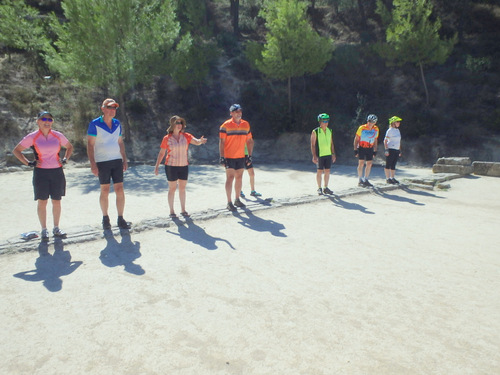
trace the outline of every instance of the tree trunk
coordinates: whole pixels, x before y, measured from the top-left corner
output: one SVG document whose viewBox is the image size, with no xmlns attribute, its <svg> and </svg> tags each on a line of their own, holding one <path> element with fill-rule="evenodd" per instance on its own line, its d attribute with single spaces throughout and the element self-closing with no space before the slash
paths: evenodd
<svg viewBox="0 0 500 375">
<path fill-rule="evenodd" d="M 426 105 L 429 106 L 429 95 L 427 86 L 426 81 L 424 74 L 423 67 L 423 65 L 420 61 L 419 65 L 421 77 L 423 84 L 425 92 L 426 98 Z"/>
<path fill-rule="evenodd" d="M 292 112 L 292 105 L 291 82 L 291 77 L 288 77 L 288 107 L 289 113 L 291 116 Z"/>
<path fill-rule="evenodd" d="M 358 0 L 357 3 L 358 3 L 358 7 L 361 19 L 361 23 L 364 25 L 366 25 L 366 15 L 365 8 L 363 2 L 365 0 Z"/>
<path fill-rule="evenodd" d="M 123 135 L 124 141 L 129 142 L 131 141 L 131 137 L 130 124 L 126 111 L 126 108 L 124 96 L 121 92 L 119 95 L 119 100 L 120 108 L 122 115 Z"/>
<path fill-rule="evenodd" d="M 233 33 L 237 36 L 239 36 L 239 0 L 230 0 L 230 14 L 232 19 Z"/>
</svg>

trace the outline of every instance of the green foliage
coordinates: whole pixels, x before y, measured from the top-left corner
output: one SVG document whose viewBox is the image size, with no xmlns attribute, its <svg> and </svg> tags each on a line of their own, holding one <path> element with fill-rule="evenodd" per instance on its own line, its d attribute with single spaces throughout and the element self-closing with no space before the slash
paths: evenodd
<svg viewBox="0 0 500 375">
<path fill-rule="evenodd" d="M 265 19 L 267 29 L 266 40 L 261 53 L 253 62 L 259 71 L 269 78 L 281 80 L 288 80 L 288 108 L 290 115 L 292 110 L 291 95 L 291 79 L 297 77 L 320 72 L 331 58 L 333 50 L 333 44 L 331 39 L 320 36 L 311 26 L 306 17 L 307 2 L 291 0 L 280 0 L 274 1 L 268 0 L 261 12 L 261 16 Z M 258 48 L 254 45 L 249 45 L 247 56 L 254 56 Z"/>
<path fill-rule="evenodd" d="M 379 15 L 382 21 L 382 24 L 386 27 L 390 24 L 392 20 L 392 16 L 390 11 L 389 10 L 381 0 L 377 0 L 376 3 L 376 8 L 375 12 Z"/>
<path fill-rule="evenodd" d="M 258 69 L 257 65 L 257 61 L 260 61 L 262 57 L 262 54 L 264 47 L 262 44 L 254 41 L 250 41 L 246 43 L 244 53 L 250 64 L 254 69 Z"/>
<path fill-rule="evenodd" d="M 457 41 L 457 35 L 450 39 L 442 39 L 439 34 L 441 27 L 441 22 L 439 18 L 433 19 L 433 8 L 432 3 L 428 0 L 394 0 L 392 12 L 389 13 L 382 2 L 383 1 L 377 0 L 377 13 L 381 16 L 384 21 L 389 22 L 386 32 L 386 44 L 379 46 L 378 50 L 383 58 L 397 65 L 403 65 L 407 63 L 411 63 L 418 65 L 443 64 L 451 53 Z"/>
<path fill-rule="evenodd" d="M 477 58 L 470 55 L 466 55 L 465 66 L 466 69 L 472 72 L 479 72 L 486 71 L 490 69 L 492 64 L 492 60 L 491 57 L 477 57 Z"/>
<path fill-rule="evenodd" d="M 358 7 L 358 0 L 325 0 L 323 1 L 318 1 L 319 4 L 324 3 L 333 7 L 337 13 L 340 12 L 349 11 L 353 9 Z"/>
<path fill-rule="evenodd" d="M 239 20 L 239 27 L 242 32 L 249 33 L 257 31 L 259 23 L 258 15 L 260 10 L 263 6 L 264 0 L 246 0 L 240 3 Z"/>
<path fill-rule="evenodd" d="M 261 59 L 256 61 L 256 65 L 260 71 L 270 78 L 282 80 L 292 77 L 300 77 L 307 73 L 315 73 L 320 72 L 331 58 L 333 49 L 332 39 L 322 37 L 315 32 L 308 22 L 305 15 L 306 3 L 302 1 L 288 0 L 267 1 L 265 6 L 260 13 L 266 21 L 266 25 L 268 29 Z"/>
<path fill-rule="evenodd" d="M 206 1 L 193 0 L 176 0 L 177 6 L 177 17 L 181 27 L 180 34 L 182 35 L 178 40 L 175 47 L 175 53 L 171 54 L 169 74 L 178 84 L 182 89 L 186 89 L 201 83 L 208 74 L 210 66 L 214 59 L 217 53 L 217 49 L 213 42 L 207 38 L 212 34 L 206 19 L 207 13 Z"/>
<path fill-rule="evenodd" d="M 438 64 L 443 64 L 451 53 L 458 39 L 456 34 L 450 39 L 442 39 L 439 34 L 441 23 L 439 17 L 433 18 L 433 7 L 430 0 L 393 0 L 393 10 L 389 13 L 381 0 L 377 0 L 377 11 L 385 23 L 389 22 L 386 31 L 386 43 L 380 43 L 374 47 L 378 54 L 387 61 L 389 65 L 393 64 L 399 66 L 409 63 L 419 66 L 426 97 L 426 103 L 429 104 L 429 97 L 423 67 L 427 65 Z"/>
<path fill-rule="evenodd" d="M 195 0 L 176 0 L 177 8 L 177 18 L 181 26 L 181 31 L 184 33 L 188 33 L 206 36 L 211 34 L 210 30 L 208 27 L 206 20 L 207 11 L 205 1 Z"/>
<path fill-rule="evenodd" d="M 31 58 L 35 58 L 37 54 L 47 48 L 49 42 L 45 34 L 43 18 L 39 16 L 38 12 L 34 7 L 27 6 L 23 0 L 4 0 L 0 6 L 0 45 L 10 48 L 25 50 L 31 55 Z"/>
<path fill-rule="evenodd" d="M 172 1 L 156 0 L 65 0 L 62 5 L 67 22 L 62 24 L 53 16 L 52 26 L 58 38 L 55 44 L 56 48 L 51 50 L 46 60 L 50 67 L 61 73 L 63 77 L 70 78 L 84 84 L 92 85 L 114 91 L 121 95 L 138 83 L 147 83 L 154 74 L 166 72 L 171 50 L 179 33 L 179 25 L 175 18 L 174 7 Z"/>
<path fill-rule="evenodd" d="M 210 65 L 215 59 L 217 55 L 217 49 L 214 43 L 205 41 L 199 37 L 194 40 L 190 34 L 187 34 L 182 37 L 175 50 L 176 53 L 172 56 L 172 66 L 170 70 L 170 74 L 179 85 L 183 89 L 191 87 L 202 82 L 209 72 Z"/>
</svg>

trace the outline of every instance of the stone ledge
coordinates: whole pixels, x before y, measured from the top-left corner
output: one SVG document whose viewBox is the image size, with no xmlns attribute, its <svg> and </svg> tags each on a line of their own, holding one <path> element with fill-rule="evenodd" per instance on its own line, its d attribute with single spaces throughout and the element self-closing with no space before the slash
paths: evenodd
<svg viewBox="0 0 500 375">
<path fill-rule="evenodd" d="M 470 166 L 471 164 L 471 159 L 468 157 L 442 157 L 444 158 L 439 158 L 436 163 L 436 164 L 443 165 L 451 165 Z"/>
<path fill-rule="evenodd" d="M 462 175 L 467 175 L 473 173 L 473 169 L 472 165 L 456 165 L 438 164 L 434 164 L 432 168 L 433 173 L 454 173 Z"/>
<path fill-rule="evenodd" d="M 487 162 L 475 161 L 472 165 L 473 169 L 473 173 L 476 175 L 482 175 L 487 176 L 500 177 L 500 163 L 498 162 Z"/>
</svg>

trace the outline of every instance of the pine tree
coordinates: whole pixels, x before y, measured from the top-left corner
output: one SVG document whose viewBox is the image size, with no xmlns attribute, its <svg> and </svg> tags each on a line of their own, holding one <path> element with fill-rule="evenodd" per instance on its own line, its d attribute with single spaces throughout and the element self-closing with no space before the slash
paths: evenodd
<svg viewBox="0 0 500 375">
<path fill-rule="evenodd" d="M 79 83 L 104 89 L 117 94 L 121 107 L 126 117 L 124 94 L 138 84 L 146 83 L 156 74 L 165 73 L 168 69 L 168 64 L 175 41 L 179 34 L 180 27 L 175 18 L 175 8 L 172 0 L 65 0 L 62 5 L 67 22 L 61 24 L 54 18 L 52 26 L 57 36 L 56 47 L 47 54 L 46 62 L 64 77 L 72 79 Z M 125 116 L 125 137 L 129 137 L 128 120 Z"/>
<path fill-rule="evenodd" d="M 289 0 L 266 1 L 266 3 L 260 14 L 265 18 L 268 31 L 266 35 L 266 42 L 254 62 L 255 66 L 270 79 L 287 80 L 288 84 L 288 109 L 291 114 L 292 103 L 291 80 L 295 77 L 300 77 L 306 74 L 313 74 L 321 71 L 332 56 L 333 44 L 331 39 L 322 37 L 315 32 L 307 20 L 305 11 L 308 4 L 303 1 Z M 255 46 L 250 46 L 250 50 L 256 51 Z"/>
<path fill-rule="evenodd" d="M 26 51 L 33 62 L 35 62 L 41 52 L 48 48 L 49 41 L 45 34 L 43 18 L 39 15 L 38 10 L 30 6 L 26 5 L 24 0 L 4 0 L 0 6 L 0 46 L 4 46 L 8 49 L 17 49 Z"/>
<path fill-rule="evenodd" d="M 439 17 L 433 18 L 433 6 L 429 0 L 394 0 L 392 12 L 388 10 L 382 2 L 377 0 L 377 12 L 388 24 L 386 31 L 386 43 L 380 44 L 375 48 L 383 58 L 387 60 L 389 64 L 402 65 L 409 63 L 416 65 L 419 69 L 426 96 L 426 104 L 429 105 L 429 95 L 424 72 L 424 65 L 443 64 L 451 53 L 457 41 L 456 35 L 449 39 L 443 39 L 439 34 L 441 23 Z"/>
</svg>

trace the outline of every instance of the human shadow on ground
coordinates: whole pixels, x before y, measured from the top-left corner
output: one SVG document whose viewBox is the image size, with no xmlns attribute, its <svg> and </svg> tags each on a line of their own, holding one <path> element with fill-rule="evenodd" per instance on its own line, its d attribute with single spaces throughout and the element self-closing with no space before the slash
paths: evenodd
<svg viewBox="0 0 500 375">
<path fill-rule="evenodd" d="M 376 195 L 378 195 L 383 198 L 388 199 L 399 202 L 403 202 L 408 203 L 419 206 L 423 206 L 426 204 L 417 201 L 414 199 L 407 197 L 400 196 L 392 194 L 389 194 L 386 192 L 375 189 L 374 191 Z"/>
<path fill-rule="evenodd" d="M 360 213 L 368 214 L 372 215 L 376 213 L 370 211 L 365 207 L 357 203 L 348 202 L 339 197 L 334 195 L 334 196 L 327 197 L 334 205 L 348 210 L 356 210 L 362 212 Z"/>
<path fill-rule="evenodd" d="M 54 243 L 54 253 L 50 255 L 49 248 L 49 244 L 46 242 L 41 242 L 38 248 L 39 256 L 36 260 L 34 270 L 27 271 L 18 273 L 13 275 L 26 281 L 36 282 L 41 281 L 47 290 L 51 292 L 59 292 L 62 288 L 63 281 L 60 277 L 69 275 L 75 271 L 82 263 L 82 261 L 71 261 L 71 256 L 70 252 L 64 250 L 64 245 L 61 239 L 56 239 Z"/>
<path fill-rule="evenodd" d="M 426 197 L 431 197 L 441 199 L 445 199 L 444 197 L 436 195 L 436 194 L 421 190 L 410 189 L 409 187 L 404 186 L 400 188 L 402 189 L 402 190 L 409 194 L 421 196 Z"/>
<path fill-rule="evenodd" d="M 234 212 L 233 215 L 242 221 L 238 222 L 238 223 L 245 227 L 258 232 L 270 232 L 273 236 L 280 237 L 287 237 L 287 234 L 280 232 L 286 229 L 284 225 L 273 220 L 266 220 L 259 217 L 255 215 L 249 210 L 245 209 L 243 213 L 238 212 Z"/>
<path fill-rule="evenodd" d="M 250 194 L 249 194 L 244 197 L 240 197 L 241 200 L 245 200 L 246 204 L 268 206 L 268 207 L 272 206 L 272 204 L 273 198 L 271 197 L 264 198 L 251 196 Z"/>
<path fill-rule="evenodd" d="M 227 240 L 222 238 L 216 237 L 210 235 L 202 228 L 194 223 L 192 219 L 187 218 L 185 222 L 181 221 L 178 219 L 174 220 L 174 222 L 178 228 L 178 233 L 173 232 L 168 230 L 166 232 L 171 234 L 176 235 L 185 240 L 191 242 L 196 245 L 198 245 L 208 250 L 218 250 L 217 242 L 222 242 L 227 244 L 231 249 L 235 250 L 232 244 Z"/>
<path fill-rule="evenodd" d="M 138 196 L 147 196 L 153 192 L 164 191 L 168 191 L 168 183 L 164 173 L 163 167 L 160 168 L 160 172 L 158 176 L 154 175 L 154 165 L 135 165 L 128 168 L 124 175 L 124 184 L 125 190 Z M 200 181 L 206 186 L 214 186 L 222 184 L 223 175 L 219 174 L 220 170 L 210 165 L 190 165 L 190 178 L 193 182 Z M 68 175 L 67 182 L 68 188 L 76 187 L 82 191 L 82 194 L 88 194 L 92 192 L 99 191 L 100 187 L 98 178 L 91 173 L 89 168 L 89 173 L 80 175 L 76 179 Z M 112 183 L 110 192 L 113 193 L 113 184 Z"/>
<path fill-rule="evenodd" d="M 138 264 L 133 262 L 141 256 L 140 247 L 140 241 L 132 242 L 129 230 L 120 230 L 121 242 L 118 242 L 114 236 L 111 230 L 104 230 L 104 236 L 107 242 L 106 247 L 101 252 L 99 257 L 103 265 L 110 267 L 124 266 L 124 271 L 136 275 L 145 275 L 145 270 Z"/>
</svg>

